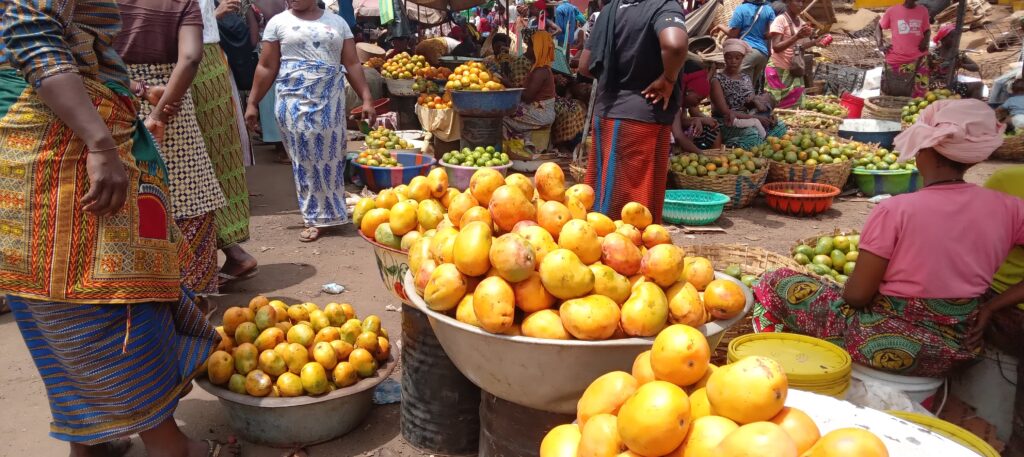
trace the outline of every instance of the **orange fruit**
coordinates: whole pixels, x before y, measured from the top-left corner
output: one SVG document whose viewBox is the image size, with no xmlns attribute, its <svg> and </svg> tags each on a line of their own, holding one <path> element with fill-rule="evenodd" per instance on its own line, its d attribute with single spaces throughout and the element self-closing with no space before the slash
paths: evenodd
<svg viewBox="0 0 1024 457">
<path fill-rule="evenodd" d="M 821 438 L 810 450 L 803 454 L 806 457 L 888 457 L 889 453 L 884 443 L 875 435 L 869 431 L 857 428 L 843 428 L 828 433 Z"/>
<path fill-rule="evenodd" d="M 798 453 L 802 454 L 810 449 L 821 437 L 819 430 L 813 419 L 801 410 L 790 407 L 784 407 L 782 411 L 770 421 L 780 426 L 793 440 L 797 447 Z"/>
</svg>

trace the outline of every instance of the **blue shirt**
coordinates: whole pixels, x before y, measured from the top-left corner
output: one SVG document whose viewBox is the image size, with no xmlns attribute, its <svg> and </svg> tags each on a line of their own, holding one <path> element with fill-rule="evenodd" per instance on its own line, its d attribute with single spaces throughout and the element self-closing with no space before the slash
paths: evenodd
<svg viewBox="0 0 1024 457">
<path fill-rule="evenodd" d="M 353 0 L 338 0 L 338 15 L 342 17 L 346 22 L 351 30 L 356 30 L 356 20 L 353 2 Z"/>
<path fill-rule="evenodd" d="M 739 29 L 739 36 L 754 49 L 767 56 L 770 54 L 767 35 L 771 24 L 777 16 L 770 4 L 758 4 L 745 2 L 735 10 L 729 24 L 729 28 Z M 756 15 L 757 17 L 756 23 L 753 22 Z M 759 7 L 761 12 L 757 14 Z"/>
<path fill-rule="evenodd" d="M 1005 109 L 1010 112 L 1011 115 L 1015 116 L 1024 114 L 1024 95 L 1011 95 L 1000 107 Z"/>
<path fill-rule="evenodd" d="M 555 37 L 559 45 L 564 44 L 567 30 L 570 41 L 575 37 L 575 29 L 578 23 L 586 22 L 586 19 L 576 6 L 567 1 L 564 1 L 555 8 L 555 23 L 563 30 Z"/>
</svg>

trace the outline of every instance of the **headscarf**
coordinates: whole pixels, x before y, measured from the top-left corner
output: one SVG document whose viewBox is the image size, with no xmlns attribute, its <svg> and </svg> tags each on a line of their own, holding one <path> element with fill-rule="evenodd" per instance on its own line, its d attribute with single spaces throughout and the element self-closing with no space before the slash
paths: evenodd
<svg viewBox="0 0 1024 457">
<path fill-rule="evenodd" d="M 943 38 L 944 38 L 948 35 L 955 30 L 955 25 L 951 23 L 946 24 L 942 25 L 933 38 L 933 42 L 937 44 L 941 42 Z"/>
<path fill-rule="evenodd" d="M 684 91 L 692 91 L 702 98 L 708 97 L 710 93 L 710 83 L 706 70 L 699 70 L 684 74 L 683 79 L 683 87 Z"/>
<path fill-rule="evenodd" d="M 534 57 L 534 69 L 546 67 L 550 67 L 555 59 L 555 54 L 553 41 L 550 32 L 539 30 L 533 33 L 531 38 Z"/>
<path fill-rule="evenodd" d="M 932 148 L 945 157 L 953 161 L 968 164 L 974 164 L 984 161 L 998 148 L 1002 145 L 1005 125 L 996 120 L 995 113 L 988 105 L 981 101 L 973 99 L 943 100 L 932 103 L 921 112 L 916 123 L 897 136 L 894 141 L 896 149 L 900 152 L 899 161 L 904 162 L 917 156 L 921 149 Z"/>
<path fill-rule="evenodd" d="M 740 53 L 744 55 L 748 54 L 752 49 L 749 44 L 744 41 L 740 39 L 734 38 L 730 38 L 724 41 L 723 48 L 723 53 L 736 52 Z"/>
</svg>

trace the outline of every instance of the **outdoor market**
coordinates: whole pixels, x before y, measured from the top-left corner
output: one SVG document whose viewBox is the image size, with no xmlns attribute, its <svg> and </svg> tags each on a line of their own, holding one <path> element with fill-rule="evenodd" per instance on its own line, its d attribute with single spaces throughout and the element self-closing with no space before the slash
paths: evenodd
<svg viewBox="0 0 1024 457">
<path fill-rule="evenodd" d="M 1024 0 L 516 0 L 80 0 L 60 5 L 40 0 L 9 0 L 0 13 L 0 330 L 4 455 L 126 456 L 875 457 L 923 455 L 1024 457 L 1024 396 L 1020 382 L 1024 307 Z"/>
</svg>

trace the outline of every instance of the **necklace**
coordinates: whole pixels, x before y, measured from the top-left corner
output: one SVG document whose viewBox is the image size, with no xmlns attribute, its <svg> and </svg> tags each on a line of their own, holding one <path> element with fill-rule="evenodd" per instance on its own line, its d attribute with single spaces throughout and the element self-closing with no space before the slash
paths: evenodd
<svg viewBox="0 0 1024 457">
<path fill-rule="evenodd" d="M 950 184 L 955 183 L 965 183 L 964 179 L 960 178 L 952 178 L 954 179 L 949 179 L 937 181 L 926 185 L 923 187 L 930 187 L 938 185 Z"/>
</svg>

